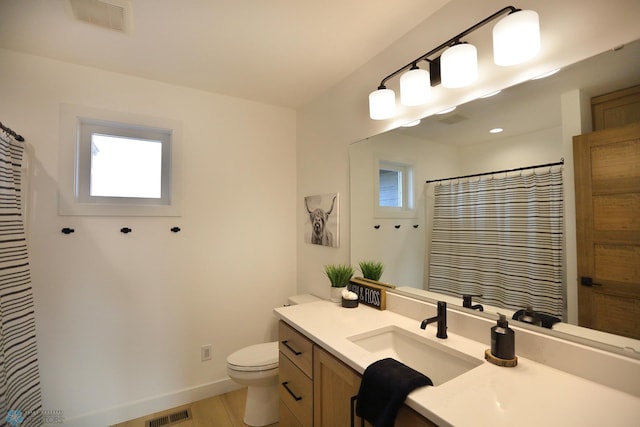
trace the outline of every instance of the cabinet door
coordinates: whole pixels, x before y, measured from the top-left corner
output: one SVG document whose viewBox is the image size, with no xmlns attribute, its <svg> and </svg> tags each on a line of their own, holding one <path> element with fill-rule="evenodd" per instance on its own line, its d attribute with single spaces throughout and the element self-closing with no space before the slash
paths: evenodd
<svg viewBox="0 0 640 427">
<path fill-rule="evenodd" d="M 360 376 L 350 368 L 322 349 L 317 346 L 314 349 L 314 427 L 323 427 L 350 426 L 351 398 L 358 393 L 360 382 Z M 355 426 L 360 426 L 360 419 L 356 418 Z"/>
<path fill-rule="evenodd" d="M 324 350 L 317 346 L 314 349 L 314 427 L 325 427 L 350 426 L 351 406 L 351 397 L 358 394 L 361 378 L 359 374 Z M 437 425 L 431 422 L 405 405 L 401 407 L 396 418 L 395 427 L 437 427 Z M 357 427 L 361 426 L 361 420 L 358 416 L 353 424 Z M 370 422 L 365 422 L 365 427 L 371 427 Z"/>
<path fill-rule="evenodd" d="M 304 427 L 300 422 L 284 403 L 281 399 L 280 403 L 278 427 Z"/>
</svg>

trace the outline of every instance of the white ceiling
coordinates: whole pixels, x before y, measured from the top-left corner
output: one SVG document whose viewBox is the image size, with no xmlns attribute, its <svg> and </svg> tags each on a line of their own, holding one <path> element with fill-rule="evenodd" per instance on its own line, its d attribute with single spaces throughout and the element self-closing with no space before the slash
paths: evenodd
<svg viewBox="0 0 640 427">
<path fill-rule="evenodd" d="M 132 29 L 129 34 L 103 28 L 75 20 L 67 0 L 0 0 L 0 47 L 93 67 L 280 106 L 299 108 L 342 80 L 421 22 L 450 0 L 326 0 L 322 1 L 300 0 L 129 0 L 132 8 Z"/>
</svg>

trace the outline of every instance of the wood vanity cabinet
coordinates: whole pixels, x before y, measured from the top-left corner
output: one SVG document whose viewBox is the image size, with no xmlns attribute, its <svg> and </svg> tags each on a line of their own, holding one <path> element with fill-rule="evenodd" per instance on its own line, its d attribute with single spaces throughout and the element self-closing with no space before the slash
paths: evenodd
<svg viewBox="0 0 640 427">
<path fill-rule="evenodd" d="M 281 320 L 279 325 L 280 367 L 279 379 L 280 407 L 279 427 L 347 427 L 351 425 L 351 398 L 358 394 L 361 378 L 357 372 L 292 328 Z M 403 427 L 433 427 L 437 426 L 408 407 L 404 406 L 400 409 L 394 426 Z M 361 427 L 361 420 L 356 416 L 354 426 Z M 365 422 L 366 427 L 371 427 L 371 423 Z"/>
<path fill-rule="evenodd" d="M 279 326 L 279 378 L 280 416 L 279 427 L 313 427 L 313 350 L 314 346 L 313 342 L 281 320 Z"/>
</svg>

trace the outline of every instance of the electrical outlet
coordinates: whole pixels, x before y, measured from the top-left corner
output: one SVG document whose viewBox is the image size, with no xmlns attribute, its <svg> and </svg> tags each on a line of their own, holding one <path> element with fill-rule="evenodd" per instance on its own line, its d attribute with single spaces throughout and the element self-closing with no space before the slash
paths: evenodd
<svg viewBox="0 0 640 427">
<path fill-rule="evenodd" d="M 212 347 L 211 343 L 206 345 L 202 345 L 201 348 L 201 361 L 204 361 L 211 360 Z"/>
</svg>

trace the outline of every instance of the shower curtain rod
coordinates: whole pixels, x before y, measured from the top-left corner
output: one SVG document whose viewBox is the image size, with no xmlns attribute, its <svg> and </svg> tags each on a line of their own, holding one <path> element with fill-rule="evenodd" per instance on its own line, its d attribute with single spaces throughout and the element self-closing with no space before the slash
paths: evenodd
<svg viewBox="0 0 640 427">
<path fill-rule="evenodd" d="M 560 158 L 562 159 L 558 162 L 543 164 L 533 166 L 523 167 L 505 170 L 495 171 L 469 175 L 460 176 L 447 178 L 431 180 L 427 180 L 426 183 L 440 182 L 444 181 L 476 177 L 496 174 L 513 172 L 546 167 L 550 167 L 564 164 L 564 158 Z"/>
<path fill-rule="evenodd" d="M 2 130 L 3 131 L 16 139 L 17 141 L 24 142 L 24 138 L 20 135 L 8 127 L 4 126 L 0 121 L 0 127 Z"/>
</svg>

